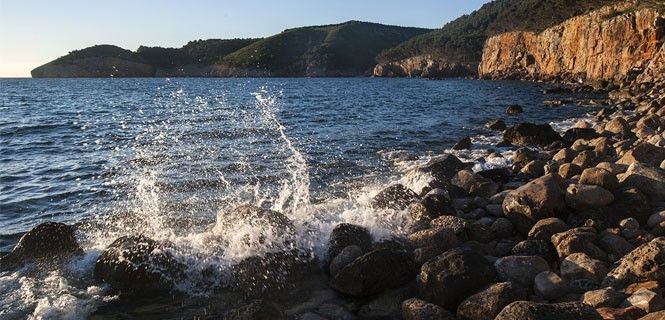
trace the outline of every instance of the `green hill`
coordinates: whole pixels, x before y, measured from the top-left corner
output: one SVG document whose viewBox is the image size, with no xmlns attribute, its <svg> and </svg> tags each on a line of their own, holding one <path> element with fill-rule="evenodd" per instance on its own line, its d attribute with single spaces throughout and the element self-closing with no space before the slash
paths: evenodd
<svg viewBox="0 0 665 320">
<path fill-rule="evenodd" d="M 395 47 L 382 52 L 377 59 L 380 63 L 384 63 L 421 55 L 428 55 L 455 63 L 476 64 L 480 61 L 484 42 L 490 36 L 509 31 L 539 31 L 568 19 L 604 5 L 616 2 L 611 0 L 497 0 L 484 5 L 478 10 L 472 13 L 461 17 L 447 24 L 442 28 L 413 38 Z"/>
<path fill-rule="evenodd" d="M 361 75 L 368 74 L 376 63 L 376 56 L 382 51 L 415 36 L 426 33 L 428 29 L 393 26 L 355 21 L 340 24 L 287 29 L 281 33 L 256 42 L 233 53 L 223 58 L 220 65 L 227 67 L 264 71 L 272 75 L 295 76 L 339 75 Z"/>
</svg>

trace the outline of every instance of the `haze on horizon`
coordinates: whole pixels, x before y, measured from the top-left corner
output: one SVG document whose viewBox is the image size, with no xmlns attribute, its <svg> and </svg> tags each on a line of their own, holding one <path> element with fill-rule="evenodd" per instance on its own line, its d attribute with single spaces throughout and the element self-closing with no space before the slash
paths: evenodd
<svg viewBox="0 0 665 320">
<path fill-rule="evenodd" d="M 270 36 L 288 28 L 338 23 L 350 20 L 356 20 L 395 25 L 431 28 L 440 28 L 447 22 L 477 9 L 490 0 L 418 0 L 410 2 L 391 0 L 340 0 L 336 1 L 312 0 L 306 2 L 295 0 L 269 1 L 248 0 L 243 2 L 224 0 L 220 1 L 202 0 L 195 3 L 171 0 L 157 1 L 142 0 L 94 1 L 72 0 L 55 1 L 41 0 L 26 1 L 18 0 L 0 0 L 0 77 L 29 77 L 32 69 L 74 50 L 98 44 L 111 44 L 135 51 L 140 45 L 170 47 L 180 47 L 192 40 L 215 38 L 250 38 Z"/>
</svg>

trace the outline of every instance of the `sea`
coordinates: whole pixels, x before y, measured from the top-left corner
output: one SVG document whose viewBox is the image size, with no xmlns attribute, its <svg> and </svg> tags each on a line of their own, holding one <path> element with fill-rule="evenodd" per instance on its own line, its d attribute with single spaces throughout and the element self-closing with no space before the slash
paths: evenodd
<svg viewBox="0 0 665 320">
<path fill-rule="evenodd" d="M 244 226 L 241 220 L 229 230 L 218 224 L 228 211 L 241 204 L 251 204 L 281 212 L 293 221 L 298 233 L 297 246 L 325 260 L 326 246 L 332 228 L 343 221 L 368 227 L 376 241 L 405 235 L 410 219 L 406 211 L 372 210 L 368 205 L 370 199 L 389 184 L 401 183 L 417 191 L 432 177 L 407 175 L 410 170 L 448 152 L 474 164 L 474 170 L 510 166 L 511 149 L 495 148 L 501 134 L 484 128 L 486 121 L 502 118 L 508 125 L 522 122 L 549 123 L 560 132 L 602 107 L 599 94 L 543 93 L 549 85 L 514 81 L 445 80 L 362 78 L 110 78 L 106 79 L 0 79 L 0 256 L 11 251 L 21 235 L 42 222 L 55 221 L 75 225 L 84 254 L 53 270 L 36 272 L 29 267 L 0 273 L 0 319 L 77 319 L 98 316 L 165 318 L 164 309 L 171 315 L 200 314 L 211 299 L 220 299 L 225 286 L 225 272 L 244 258 L 263 255 L 275 248 L 258 244 L 244 245 L 241 236 L 252 233 L 251 226 Z M 172 291 L 168 308 L 152 300 L 127 302 L 93 276 L 94 263 L 103 249 L 120 236 L 139 234 L 174 245 L 177 255 L 192 270 Z M 471 151 L 455 151 L 450 148 L 466 135 L 473 139 Z M 212 268 L 220 273 L 215 282 L 197 275 Z M 506 115 L 506 107 L 515 104 L 525 107 L 522 114 Z M 572 97 L 584 102 L 571 101 L 555 106 L 543 102 Z M 505 157 L 484 159 L 491 151 L 501 152 Z"/>
</svg>

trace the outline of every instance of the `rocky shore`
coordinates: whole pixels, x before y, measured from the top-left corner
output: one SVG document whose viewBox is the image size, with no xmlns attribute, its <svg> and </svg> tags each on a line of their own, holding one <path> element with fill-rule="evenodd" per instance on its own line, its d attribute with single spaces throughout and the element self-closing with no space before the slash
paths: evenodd
<svg viewBox="0 0 665 320">
<path fill-rule="evenodd" d="M 327 255 L 318 257 L 308 250 L 293 246 L 297 236 L 293 222 L 281 212 L 243 205 L 228 213 L 219 225 L 233 231 L 238 220 L 261 226 L 264 233 L 243 237 L 247 243 L 269 246 L 269 254 L 248 258 L 233 266 L 221 290 L 233 293 L 238 304 L 216 309 L 208 305 L 208 316 L 229 319 L 354 319 L 358 318 L 425 319 L 665 319 L 665 99 L 665 83 L 656 72 L 646 72 L 638 80 L 622 84 L 620 89 L 611 92 L 609 105 L 561 134 L 547 124 L 520 123 L 507 128 L 500 118 L 485 126 L 504 135 L 500 147 L 513 149 L 512 166 L 473 172 L 474 163 L 463 162 L 451 153 L 439 157 L 405 174 L 431 176 L 430 184 L 417 191 L 400 184 L 390 185 L 373 197 L 370 206 L 373 210 L 405 210 L 410 216 L 408 236 L 376 241 L 365 227 L 343 223 L 336 226 L 327 241 Z M 122 297 L 178 295 L 177 283 L 189 273 L 186 263 L 173 256 L 173 244 L 135 235 L 118 238 L 99 255 L 94 266 L 94 281 L 108 285 Z M 24 235 L 10 254 L 0 259 L 0 270 L 11 270 L 32 262 L 47 270 L 83 252 L 74 238 L 75 227 L 46 222 Z M 465 137 L 453 149 L 474 148 L 470 140 Z M 510 106 L 506 114 L 528 112 L 528 107 Z M 266 242 L 268 234 L 281 234 L 280 242 Z M 222 277 L 211 270 L 200 277 Z M 489 151 L 484 160 L 503 155 Z M 324 285 L 308 292 L 314 282 Z"/>
</svg>

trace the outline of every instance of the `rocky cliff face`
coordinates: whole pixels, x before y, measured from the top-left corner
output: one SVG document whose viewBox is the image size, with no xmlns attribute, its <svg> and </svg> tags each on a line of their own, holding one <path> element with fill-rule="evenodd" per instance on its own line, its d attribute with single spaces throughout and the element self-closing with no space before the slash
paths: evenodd
<svg viewBox="0 0 665 320">
<path fill-rule="evenodd" d="M 114 57 L 92 57 L 63 62 L 54 61 L 41 66 L 31 71 L 32 77 L 38 78 L 53 77 L 51 78 L 84 77 L 151 77 L 155 75 L 155 68 L 150 65 Z"/>
<path fill-rule="evenodd" d="M 478 71 L 480 77 L 493 79 L 506 78 L 549 80 L 584 80 L 588 81 L 605 80 L 616 82 L 622 81 L 644 68 L 658 53 L 662 43 L 664 19 L 662 14 L 651 8 L 635 9 L 633 1 L 629 1 L 602 8 L 581 16 L 575 17 L 537 34 L 530 32 L 510 32 L 489 38 L 484 47 L 482 59 Z"/>
<path fill-rule="evenodd" d="M 393 62 L 384 63 L 376 65 L 373 71 L 373 76 L 378 77 L 413 77 L 436 78 L 455 77 L 475 75 L 477 66 L 471 65 L 466 65 L 454 63 L 450 63 L 440 59 L 435 58 L 429 55 L 421 55 Z"/>
</svg>

